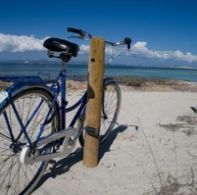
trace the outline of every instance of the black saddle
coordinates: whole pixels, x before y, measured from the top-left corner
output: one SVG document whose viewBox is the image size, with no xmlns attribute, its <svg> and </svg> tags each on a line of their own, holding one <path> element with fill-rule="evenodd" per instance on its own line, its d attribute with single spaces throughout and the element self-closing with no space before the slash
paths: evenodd
<svg viewBox="0 0 197 195">
<path fill-rule="evenodd" d="M 76 57 L 79 50 L 79 46 L 77 44 L 70 42 L 69 41 L 57 38 L 55 38 L 51 37 L 53 38 L 48 38 L 43 44 L 44 47 L 51 51 L 56 52 L 68 52 L 72 54 L 72 56 Z"/>
</svg>

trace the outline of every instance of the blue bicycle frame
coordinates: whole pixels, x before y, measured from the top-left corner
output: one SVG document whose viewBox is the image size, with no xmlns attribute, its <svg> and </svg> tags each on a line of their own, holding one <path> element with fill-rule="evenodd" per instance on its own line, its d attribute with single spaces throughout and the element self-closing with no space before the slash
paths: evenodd
<svg viewBox="0 0 197 195">
<path fill-rule="evenodd" d="M 31 139 L 29 138 L 27 130 L 28 126 L 34 117 L 41 106 L 44 100 L 41 100 L 30 116 L 26 123 L 27 124 L 23 124 L 13 100 L 14 95 L 26 89 L 33 87 L 40 87 L 45 89 L 49 91 L 53 96 L 52 102 L 50 106 L 49 110 L 43 123 L 40 127 L 35 143 L 39 141 L 44 130 L 45 125 L 51 120 L 54 115 L 55 111 L 53 109 L 55 105 L 58 101 L 57 100 L 59 93 L 60 95 L 60 103 L 58 112 L 60 113 L 60 130 L 66 129 L 66 113 L 70 112 L 78 108 L 76 113 L 68 126 L 69 127 L 73 127 L 78 119 L 83 114 L 84 110 L 87 100 L 87 92 L 85 92 L 83 96 L 73 105 L 67 108 L 68 103 L 66 100 L 66 70 L 64 69 L 59 72 L 59 74 L 57 78 L 51 81 L 43 80 L 38 76 L 22 77 L 14 77 L 10 78 L 2 77 L 0 79 L 6 81 L 11 81 L 15 83 L 11 87 L 7 89 L 8 97 L 1 103 L 0 107 L 2 107 L 8 100 L 11 105 L 15 114 L 21 129 L 21 131 L 15 140 L 12 131 L 11 126 L 5 110 L 3 114 L 13 143 L 20 139 L 23 133 L 26 138 L 30 147 L 33 147 Z M 59 84 L 58 80 L 60 82 L 60 86 Z"/>
</svg>

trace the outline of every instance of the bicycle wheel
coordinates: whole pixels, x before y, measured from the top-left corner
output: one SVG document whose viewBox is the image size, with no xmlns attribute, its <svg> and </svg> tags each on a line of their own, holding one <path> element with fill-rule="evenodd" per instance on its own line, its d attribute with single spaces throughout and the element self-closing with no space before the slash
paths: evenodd
<svg viewBox="0 0 197 195">
<path fill-rule="evenodd" d="M 21 164 L 19 159 L 22 148 L 27 144 L 27 140 L 23 133 L 20 137 L 21 131 L 21 127 L 19 124 L 12 106 L 9 102 L 0 110 L 0 177 L 0 194 L 10 195 L 17 194 L 30 194 L 36 186 L 44 172 L 48 162 L 41 162 L 35 163 L 31 165 L 27 165 Z M 40 125 L 44 122 L 47 113 L 52 103 L 52 95 L 48 91 L 41 88 L 30 88 L 26 90 L 21 92 L 20 92 L 13 97 L 13 101 L 16 108 L 18 112 L 20 118 L 24 125 L 25 125 L 35 111 L 37 111 L 27 127 L 27 132 L 31 140 L 31 141 L 35 141 L 37 136 L 40 129 Z M 57 131 L 59 127 L 59 115 L 57 111 L 57 104 L 53 108 L 53 115 L 51 115 L 52 119 L 45 125 L 43 135 L 44 136 L 50 135 L 52 131 Z M 9 129 L 11 129 L 15 142 L 13 143 Z M 42 102 L 39 108 L 40 101 Z"/>
<path fill-rule="evenodd" d="M 101 117 L 100 128 L 100 144 L 102 144 L 106 139 L 110 132 L 113 128 L 117 120 L 117 119 L 119 112 L 121 101 L 121 92 L 119 86 L 115 81 L 111 80 L 104 82 L 104 87 L 103 100 Z M 85 114 L 83 114 L 78 121 L 78 128 L 83 128 L 84 124 L 85 116 Z M 84 143 L 84 139 L 85 131 L 83 131 L 83 132 L 79 138 L 79 141 L 82 147 L 83 147 Z"/>
</svg>

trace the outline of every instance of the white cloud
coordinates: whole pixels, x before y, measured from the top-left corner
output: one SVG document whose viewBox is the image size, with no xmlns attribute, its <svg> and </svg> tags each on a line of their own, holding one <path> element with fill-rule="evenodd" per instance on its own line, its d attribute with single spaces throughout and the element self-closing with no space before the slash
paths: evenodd
<svg viewBox="0 0 197 195">
<path fill-rule="evenodd" d="M 89 51 L 89 45 L 85 45 L 84 44 L 80 45 L 80 53 L 82 54 L 90 52 Z"/>
<path fill-rule="evenodd" d="M 4 34 L 0 33 L 0 52 L 15 52 L 36 51 L 40 51 L 44 50 L 43 43 L 46 38 L 40 39 L 34 37 L 33 35 L 29 36 L 25 35 L 20 35 L 22 36 Z M 197 62 L 197 55 L 195 55 L 189 52 L 183 52 L 179 50 L 170 51 L 170 50 L 166 51 L 156 50 L 149 49 L 147 45 L 148 45 L 147 42 L 143 41 L 139 41 L 132 45 L 130 52 L 125 52 L 121 54 L 123 54 L 132 56 L 133 54 L 138 55 L 149 58 L 162 59 L 169 59 L 174 60 L 183 61 L 191 63 L 193 62 Z M 80 53 L 83 54 L 87 54 L 89 51 L 89 45 L 82 44 L 80 47 Z M 111 47 L 106 47 L 106 51 L 105 49 L 107 55 L 111 55 L 112 51 Z M 116 53 L 120 54 L 120 49 L 117 47 L 112 50 L 114 50 L 113 55 L 116 56 Z"/>
<path fill-rule="evenodd" d="M 153 50 L 148 48 L 147 45 L 148 45 L 147 42 L 143 41 L 139 41 L 137 42 L 131 46 L 131 50 L 128 53 L 126 49 L 121 51 L 123 51 L 125 55 L 131 55 L 133 54 L 138 55 L 149 58 L 162 59 L 166 59 L 182 61 L 189 62 L 187 63 L 197 62 L 197 55 L 195 55 L 189 52 L 185 52 L 185 53 L 179 50 L 167 50 L 169 51 L 162 50 L 164 51 L 158 50 Z M 89 46 L 87 45 L 81 45 L 80 49 L 81 53 L 88 53 L 89 49 Z M 111 55 L 112 53 L 111 47 L 106 47 L 106 49 L 105 51 L 107 55 Z M 119 55 L 120 53 L 120 49 L 117 47 L 112 49 L 114 50 L 113 54 L 115 57 L 117 52 Z"/>
<path fill-rule="evenodd" d="M 9 35 L 0 33 L 0 52 L 6 51 L 13 52 L 17 52 L 34 51 L 40 51 L 44 49 L 42 45 L 45 38 L 43 39 L 39 39 L 34 37 L 33 35 L 29 36 L 23 35 L 19 36 L 13 35 Z"/>
<path fill-rule="evenodd" d="M 132 54 L 141 55 L 149 58 L 166 59 L 172 59 L 189 62 L 189 63 L 196 62 L 197 62 L 197 55 L 195 55 L 189 52 L 185 52 L 185 53 L 179 50 L 171 51 L 170 51 L 152 50 L 147 47 L 147 42 L 143 42 L 139 41 L 132 46 L 130 53 L 131 56 Z"/>
<path fill-rule="evenodd" d="M 134 48 L 138 49 L 142 49 L 146 48 L 147 42 L 141 41 L 139 41 L 135 43 L 133 47 Z"/>
</svg>

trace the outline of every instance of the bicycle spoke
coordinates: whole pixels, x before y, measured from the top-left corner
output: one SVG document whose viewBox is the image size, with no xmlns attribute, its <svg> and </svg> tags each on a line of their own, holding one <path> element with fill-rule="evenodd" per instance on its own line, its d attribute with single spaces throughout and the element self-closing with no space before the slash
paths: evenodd
<svg viewBox="0 0 197 195">
<path fill-rule="evenodd" d="M 116 97 L 115 96 L 112 100 L 112 97 L 109 101 L 111 102 L 107 104 L 106 104 L 104 108 L 106 116 L 107 115 L 108 116 L 111 109 L 113 108 L 114 104 L 113 105 L 114 101 L 115 99 L 116 101 Z M 113 110 L 113 112 L 114 112 L 114 111 Z"/>
<path fill-rule="evenodd" d="M 8 151 L 11 152 L 12 152 L 12 151 L 8 149 L 4 149 L 0 151 L 2 157 L 4 154 L 4 152 Z"/>
<path fill-rule="evenodd" d="M 110 110 L 111 106 L 112 106 L 114 101 L 116 101 L 117 98 L 116 95 L 112 94 L 111 97 L 110 99 L 109 97 L 110 101 L 109 99 L 110 103 L 107 104 L 106 107 L 109 107 L 105 110 Z"/>
<path fill-rule="evenodd" d="M 3 166 L 2 163 L 0 164 L 2 165 L 0 169 L 0 177 L 2 173 L 1 172 L 4 167 L 6 164 L 6 162 L 11 158 L 9 157 L 6 158 L 2 161 L 1 162 L 3 162 Z M 11 154 L 11 153 L 10 152 L 10 154 Z"/>
<path fill-rule="evenodd" d="M 31 112 L 30 113 L 30 109 L 34 108 L 32 104 L 34 103 L 29 104 L 31 103 L 30 102 L 32 99 L 33 98 L 28 98 L 29 102 L 27 104 L 28 108 L 26 111 L 27 115 L 26 116 L 25 121 L 28 121 L 29 117 Z M 35 101 L 35 97 L 33 101 L 34 102 Z"/>
<path fill-rule="evenodd" d="M 13 157 L 12 160 L 10 167 L 7 169 L 8 171 L 4 178 L 0 184 L 0 189 L 4 188 L 3 187 L 3 185 L 6 180 L 7 177 L 9 177 L 7 176 L 11 174 L 13 163 Z M 15 161 L 14 166 L 16 163 Z M 8 186 L 9 185 L 5 186 L 8 187 Z M 4 172 L 5 172 L 5 171 L 4 170 Z"/>
<path fill-rule="evenodd" d="M 7 157 L 11 155 L 9 155 L 1 154 L 1 157 L 6 156 Z M 14 156 L 16 155 L 12 155 L 10 156 Z"/>
<path fill-rule="evenodd" d="M 32 138 L 37 126 L 39 125 L 37 124 L 42 124 L 44 121 L 46 116 L 43 114 L 41 113 L 47 113 L 49 109 L 50 108 L 46 108 L 45 110 L 44 105 L 43 103 L 42 105 L 37 112 L 36 116 L 34 118 L 33 122 L 31 123 L 31 127 L 27 128 L 30 129 L 31 129 L 32 132 L 28 132 L 30 133 L 30 137 Z M 41 115 L 43 117 L 40 117 L 40 113 Z"/>
<path fill-rule="evenodd" d="M 114 115 L 115 110 L 116 108 L 116 104 L 112 104 L 111 102 L 111 104 L 107 110 L 107 116 L 112 113 Z M 114 108 L 115 108 L 115 109 L 114 110 Z"/>
<path fill-rule="evenodd" d="M 20 188 L 20 169 L 21 165 L 19 159 L 18 160 L 18 175 L 17 173 L 18 178 L 17 179 L 18 183 L 18 187 L 17 192 L 19 192 Z"/>
<path fill-rule="evenodd" d="M 6 194 L 8 194 L 9 189 L 11 185 L 10 183 L 11 175 L 13 167 L 11 166 L 10 173 L 9 172 L 9 177 L 7 187 L 6 185 L 7 190 Z M 12 159 L 12 164 L 13 166 L 13 157 Z"/>
<path fill-rule="evenodd" d="M 27 128 L 32 130 L 31 131 L 31 132 L 28 130 L 29 134 L 29 137 L 32 138 L 33 138 L 33 134 L 35 131 L 35 127 L 38 126 L 39 122 L 38 124 L 36 121 L 39 115 L 40 111 L 39 112 L 40 109 L 39 107 L 39 111 L 38 109 L 34 117 L 31 122 L 31 126 L 30 126 Z M 41 109 L 43 106 L 44 105 L 41 105 Z M 33 129 L 32 127 L 33 125 Z"/>
<path fill-rule="evenodd" d="M 30 172 L 34 174 L 34 172 L 32 168 L 33 167 L 29 167 Z M 36 167 L 35 165 L 34 167 Z"/>
<path fill-rule="evenodd" d="M 37 106 L 32 112 L 28 111 L 28 113 L 26 117 L 27 122 L 26 123 L 24 126 L 26 129 L 31 129 L 27 127 L 29 126 L 28 125 L 31 123 L 34 123 L 33 120 L 35 116 L 36 113 L 39 113 L 40 106 L 43 106 L 39 104 L 42 102 L 40 102 Z M 30 109 L 33 105 L 33 109 L 35 106 L 34 107 L 35 102 L 35 98 L 36 99 L 35 97 L 33 103 L 30 104 L 30 101 L 28 104 Z M 18 139 L 21 137 L 22 133 L 21 132 L 17 138 Z M 24 141 L 26 137 L 24 133 L 24 137 L 23 139 Z M 31 99 L 33 98 L 28 98 Z"/>
<path fill-rule="evenodd" d="M 28 140 L 27 139 L 21 128 L 23 125 L 25 129 L 31 142 L 35 141 L 40 130 L 41 126 L 44 122 L 46 118 L 47 114 L 49 110 L 52 105 L 52 96 L 50 96 L 43 89 L 34 89 L 28 90 L 20 92 L 13 99 L 14 109 L 9 101 L 0 111 L 0 190 L 1 194 L 10 195 L 23 193 L 28 195 L 32 191 L 34 186 L 38 182 L 45 170 L 47 162 L 41 162 L 27 166 L 20 163 L 19 158 L 20 152 L 24 145 L 26 145 Z M 46 136 L 52 133 L 53 130 L 52 125 L 54 120 L 58 121 L 57 119 L 57 115 L 54 115 L 54 119 L 52 119 L 49 123 L 45 124 L 43 134 Z M 11 133 L 13 133 L 13 137 L 17 140 L 12 146 L 16 154 L 9 148 L 13 142 L 11 138 Z M 5 121 L 5 112 L 7 117 Z M 50 112 L 49 117 L 52 116 Z"/>
<path fill-rule="evenodd" d="M 9 137 L 7 133 L 8 133 L 7 127 L 5 130 L 5 127 L 3 128 L 0 123 L 0 129 L 4 131 L 7 135 L 4 135 L 8 137 Z M 2 134 L 2 133 L 1 132 L 1 134 Z"/>
<path fill-rule="evenodd" d="M 13 186 L 14 181 L 17 176 L 18 175 L 20 171 L 19 171 L 17 172 L 16 172 L 11 181 L 9 186 Z M 15 184 L 15 188 L 14 192 L 18 192 L 16 190 L 16 186 Z M 18 177 L 18 180 L 20 180 L 20 177 Z M 10 189 L 9 187 L 8 192 Z M 20 163 L 19 166 L 21 166 Z"/>
<path fill-rule="evenodd" d="M 25 177 L 28 181 L 29 184 L 30 181 L 25 170 L 24 169 L 22 165 L 21 168 L 23 172 Z M 26 170 L 26 167 L 25 168 Z M 25 183 L 26 185 L 26 182 Z"/>
<path fill-rule="evenodd" d="M 0 149 L 6 150 L 9 151 L 13 151 L 11 149 L 3 148 L 5 147 L 0 147 Z"/>
<path fill-rule="evenodd" d="M 100 133 L 102 133 L 103 129 L 106 129 L 106 125 L 104 121 L 103 126 L 105 128 L 102 128 Z M 104 133 L 105 133 L 105 132 L 104 131 Z"/>
<path fill-rule="evenodd" d="M 10 167 L 9 167 L 6 169 L 1 173 L 1 171 L 2 169 L 0 171 L 0 176 L 4 174 L 9 168 L 10 170 Z M 6 158 L 6 162 L 5 162 L 3 167 L 2 168 L 5 166 L 7 162 L 7 160 L 11 159 L 9 158 L 12 157 L 13 160 L 13 156 L 11 156 L 7 159 Z"/>
<path fill-rule="evenodd" d="M 0 137 L 4 139 L 4 140 L 11 141 L 11 138 L 6 135 L 2 133 L 0 133 Z"/>
</svg>

